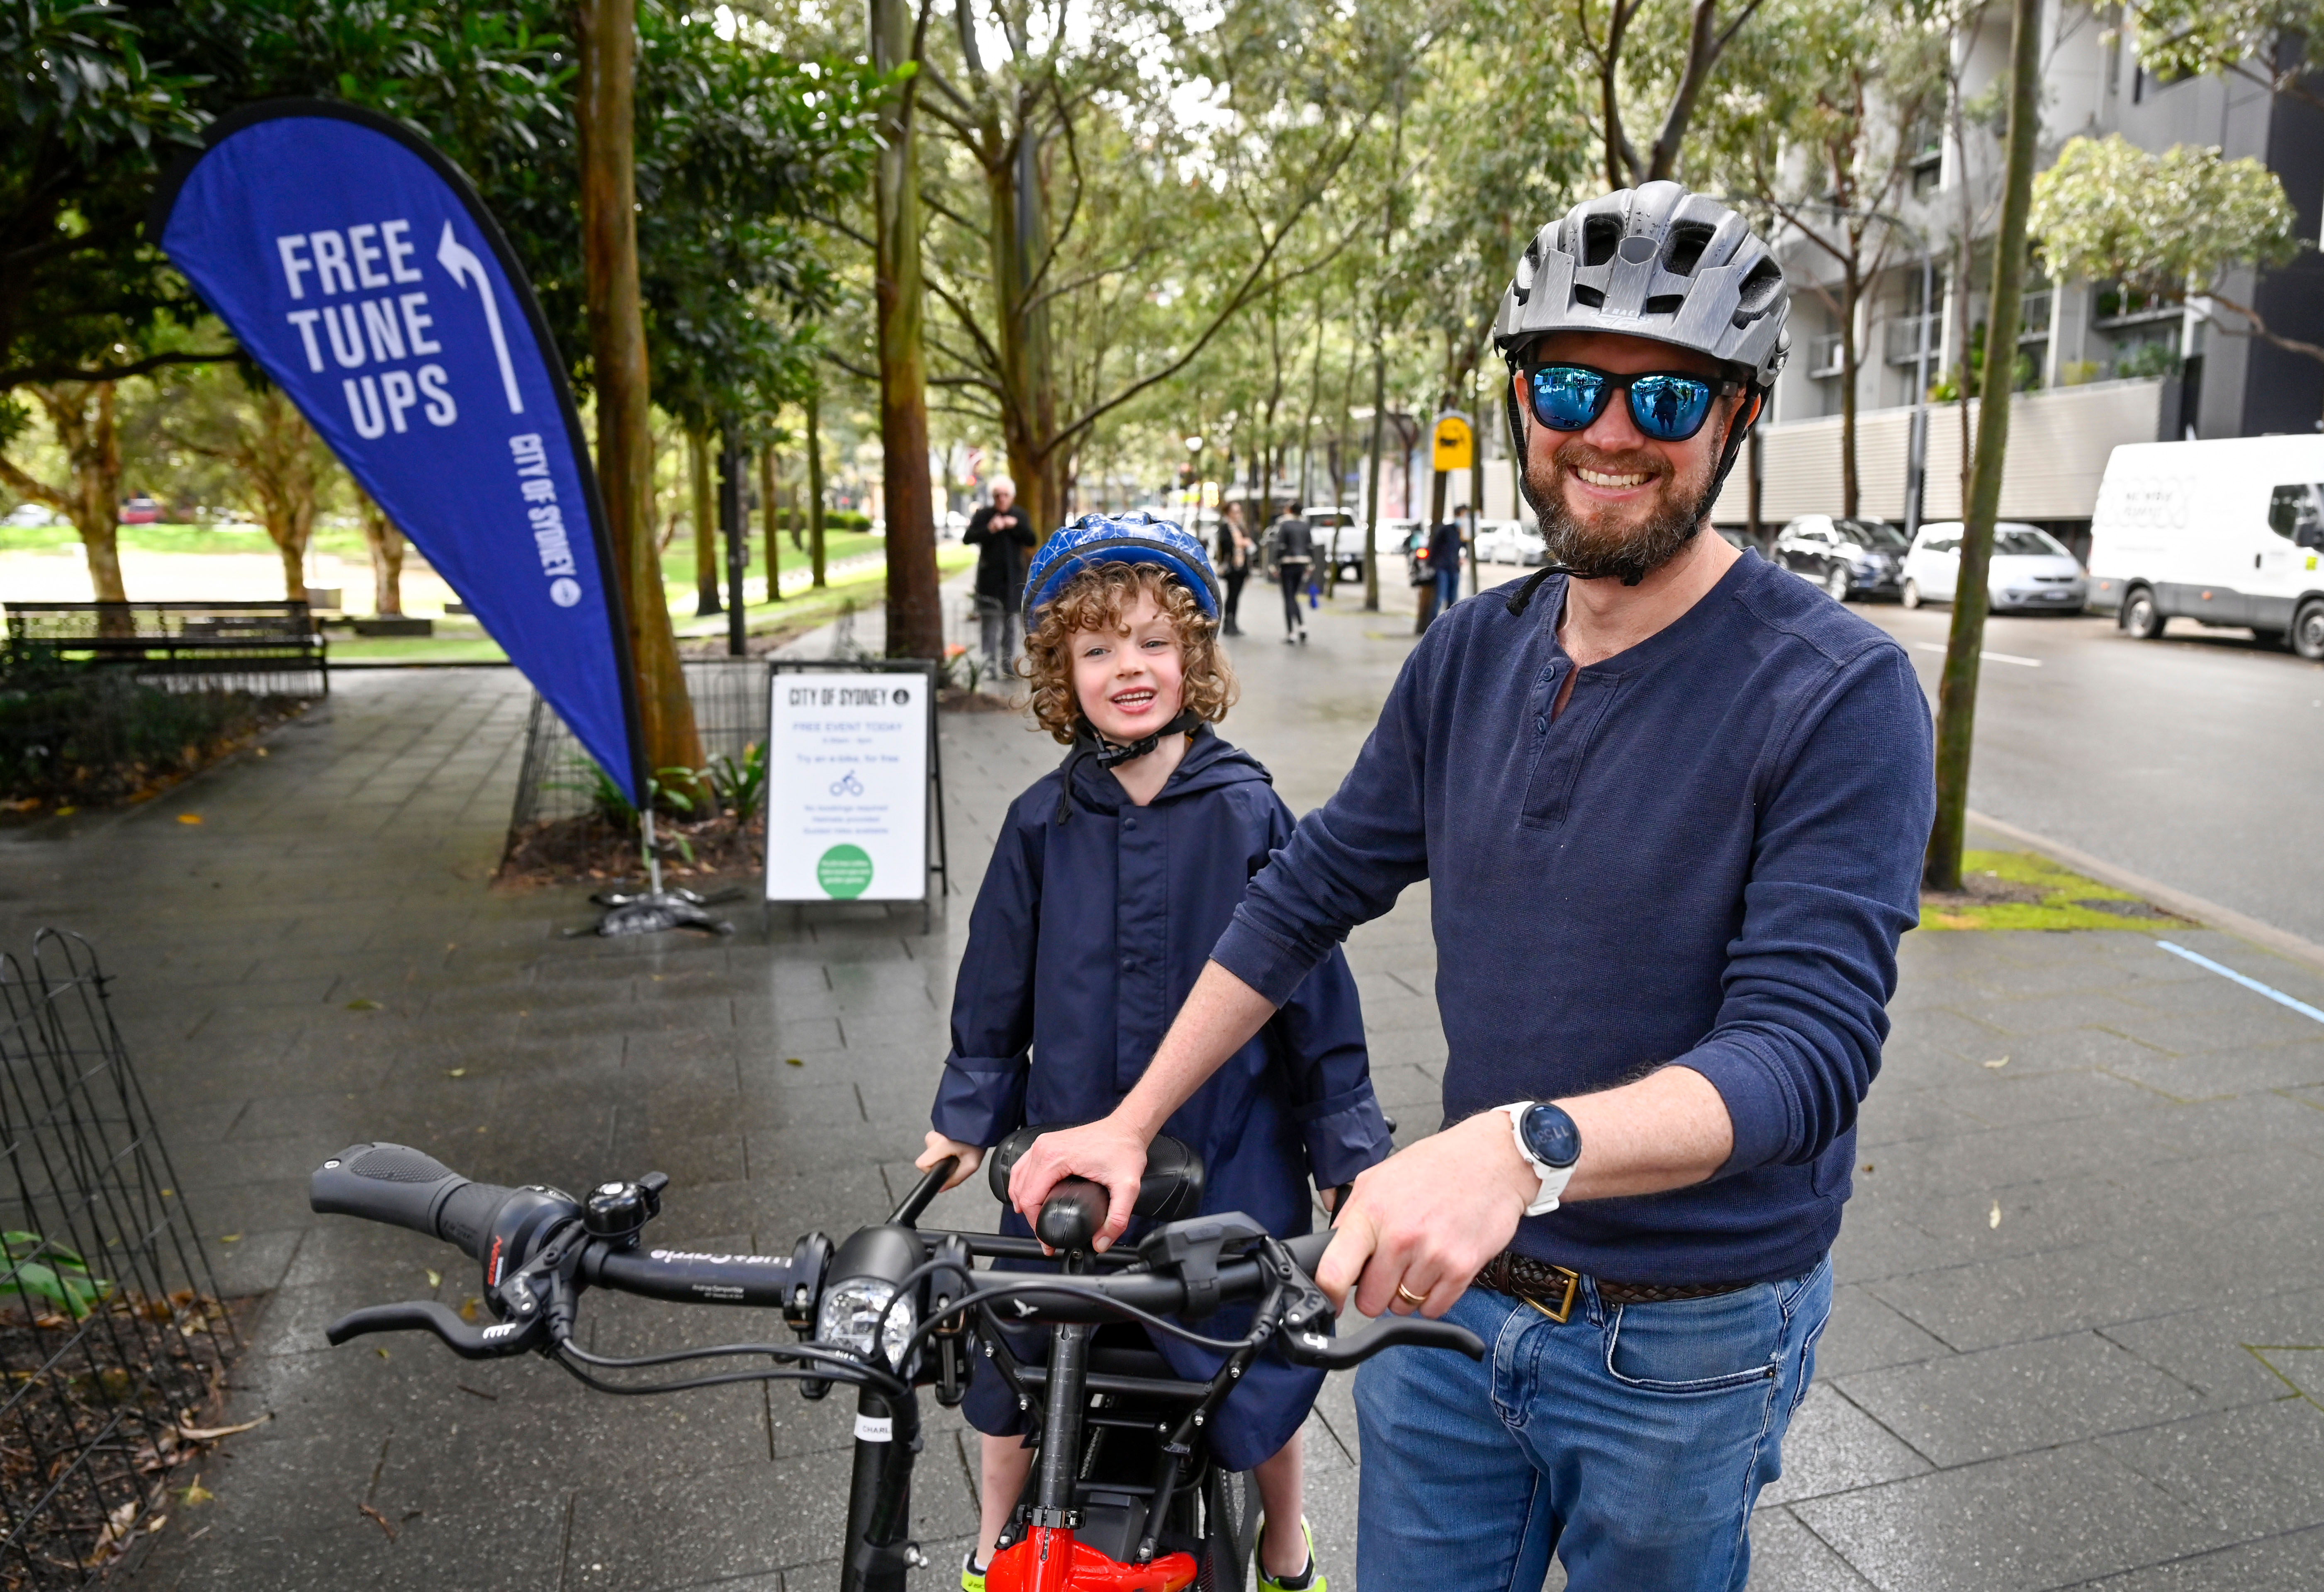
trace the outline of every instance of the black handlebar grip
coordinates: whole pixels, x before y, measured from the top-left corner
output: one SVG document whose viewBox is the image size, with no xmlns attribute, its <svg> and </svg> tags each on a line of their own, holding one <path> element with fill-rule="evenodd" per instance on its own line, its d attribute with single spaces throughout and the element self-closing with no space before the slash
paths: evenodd
<svg viewBox="0 0 2324 1592">
<path fill-rule="evenodd" d="M 472 1255 L 508 1190 L 472 1183 L 423 1152 L 394 1144 L 367 1143 L 352 1146 L 317 1168 L 310 1180 L 310 1207 L 318 1213 L 349 1215 L 408 1229 L 433 1238 L 450 1239 Z"/>
<path fill-rule="evenodd" d="M 1056 1182 L 1042 1208 L 1035 1227 L 1037 1237 L 1051 1248 L 1063 1251 L 1087 1251 L 1106 1221 L 1111 1205 L 1106 1189 L 1086 1179 L 1068 1177 Z"/>
</svg>

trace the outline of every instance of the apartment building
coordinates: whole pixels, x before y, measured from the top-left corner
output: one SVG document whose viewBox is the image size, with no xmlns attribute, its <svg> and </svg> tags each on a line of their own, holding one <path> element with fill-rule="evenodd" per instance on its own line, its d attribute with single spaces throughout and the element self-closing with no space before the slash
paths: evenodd
<svg viewBox="0 0 2324 1592">
<path fill-rule="evenodd" d="M 2025 383 L 2016 399 L 2000 511 L 2081 541 L 2108 454 L 2119 443 L 2314 431 L 2324 415 L 2324 363 L 2231 331 L 2240 318 L 2195 304 L 2141 302 L 2110 283 L 2036 279 L 2030 280 L 2015 345 Z M 1969 293 L 1974 346 L 1983 349 L 2002 157 L 1997 131 L 1971 125 L 1960 143 L 1933 132 L 1888 210 L 1899 217 L 1884 269 L 1858 305 L 1859 512 L 1904 520 L 1912 409 L 1924 345 L 1932 382 L 1960 366 L 1959 292 Z M 2148 150 L 2195 143 L 2263 160 L 2280 176 L 2311 245 L 2324 228 L 2324 112 L 2241 77 L 2213 76 L 2163 83 L 2143 67 L 2117 9 L 2053 0 L 2044 7 L 2043 124 L 2038 160 L 2045 167 L 2071 136 L 2117 133 Z M 1795 285 L 1793 358 L 1778 386 L 1757 465 L 1763 524 L 1841 509 L 1840 328 L 1809 282 L 1837 283 L 1830 259 L 1796 237 L 1782 246 Z M 2284 336 L 2324 345 L 2324 261 L 2312 247 L 2290 267 L 2222 281 L 2222 294 L 2255 307 Z M 1932 403 L 1922 519 L 1950 519 L 1960 513 L 1962 419 L 1974 430 L 1975 404 Z M 1995 5 L 1962 55 L 1970 102 L 2007 75 L 2009 14 Z M 1747 472 L 1738 470 L 1714 511 L 1720 523 L 1742 525 L 1749 515 Z M 1966 283 L 1955 281 L 1954 247 L 1965 226 L 1975 241 L 1975 265 Z"/>
</svg>

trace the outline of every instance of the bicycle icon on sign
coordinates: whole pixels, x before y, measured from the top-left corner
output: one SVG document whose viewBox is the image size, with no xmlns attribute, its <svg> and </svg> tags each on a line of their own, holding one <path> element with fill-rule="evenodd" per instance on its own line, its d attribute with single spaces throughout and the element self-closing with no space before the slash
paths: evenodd
<svg viewBox="0 0 2324 1592">
<path fill-rule="evenodd" d="M 859 796 L 864 794 L 864 787 L 852 768 L 840 779 L 832 783 L 828 789 L 833 796 Z"/>
</svg>

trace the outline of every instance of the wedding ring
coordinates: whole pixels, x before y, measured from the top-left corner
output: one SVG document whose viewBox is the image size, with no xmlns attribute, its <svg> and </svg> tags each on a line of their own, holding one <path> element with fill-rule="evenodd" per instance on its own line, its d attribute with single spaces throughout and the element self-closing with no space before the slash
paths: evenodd
<svg viewBox="0 0 2324 1592">
<path fill-rule="evenodd" d="M 1429 1296 L 1426 1293 L 1416 1294 L 1399 1283 L 1395 1291 L 1397 1296 L 1416 1307 L 1420 1307 L 1425 1304 Z"/>
</svg>

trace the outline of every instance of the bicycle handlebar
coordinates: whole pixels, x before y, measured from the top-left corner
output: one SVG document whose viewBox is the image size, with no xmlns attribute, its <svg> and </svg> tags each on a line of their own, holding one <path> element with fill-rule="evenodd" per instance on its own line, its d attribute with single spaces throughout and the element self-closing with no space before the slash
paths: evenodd
<svg viewBox="0 0 2324 1592">
<path fill-rule="evenodd" d="M 310 1206 L 318 1213 L 346 1214 L 401 1227 L 456 1245 L 473 1258 L 481 1259 L 493 1215 L 514 1190 L 475 1182 L 457 1174 L 422 1151 L 394 1144 L 366 1143 L 352 1146 L 318 1168 L 310 1182 Z"/>
</svg>

